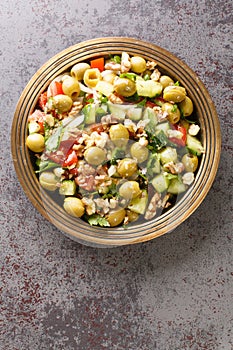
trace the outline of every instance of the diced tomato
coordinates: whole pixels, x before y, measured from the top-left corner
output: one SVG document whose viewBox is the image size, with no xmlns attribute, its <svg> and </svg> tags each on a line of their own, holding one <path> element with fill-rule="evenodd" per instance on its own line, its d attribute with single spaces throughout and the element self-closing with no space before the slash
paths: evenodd
<svg viewBox="0 0 233 350">
<path fill-rule="evenodd" d="M 91 69 L 92 68 L 98 68 L 101 73 L 104 69 L 104 58 L 102 57 L 99 58 L 95 59 L 90 62 Z"/>
<path fill-rule="evenodd" d="M 169 138 L 170 141 L 181 147 L 184 147 L 186 145 L 187 135 L 187 131 L 185 127 L 179 124 L 175 124 L 174 123 L 173 128 L 176 130 L 182 133 L 182 137 L 181 138 L 177 138 L 175 137 Z"/>
<path fill-rule="evenodd" d="M 44 122 L 39 121 L 38 123 L 40 127 L 40 133 L 44 133 Z"/>
<path fill-rule="evenodd" d="M 47 98 L 62 94 L 64 94 L 62 88 L 62 83 L 61 83 L 57 81 L 52 81 L 48 88 L 47 94 Z"/>
<path fill-rule="evenodd" d="M 70 166 L 77 163 L 78 159 L 75 151 L 71 149 L 68 153 L 65 160 L 63 164 L 63 168 L 64 167 Z"/>
<path fill-rule="evenodd" d="M 71 174 L 75 177 L 79 176 L 78 175 L 78 169 L 76 168 L 72 168 L 74 169 L 70 169 L 69 172 Z"/>
<path fill-rule="evenodd" d="M 39 97 L 38 103 L 40 108 L 43 110 L 44 110 L 46 104 L 48 99 L 47 98 L 47 91 L 46 91 L 42 93 L 41 94 Z"/>
<path fill-rule="evenodd" d="M 90 126 L 90 130 L 93 132 L 95 131 L 99 133 L 104 132 L 104 128 L 102 124 L 100 123 L 96 123 L 98 124 L 94 124 Z"/>
<path fill-rule="evenodd" d="M 158 106 L 156 104 L 150 101 L 147 101 L 145 105 L 147 107 L 154 108 L 152 107 Z"/>
</svg>

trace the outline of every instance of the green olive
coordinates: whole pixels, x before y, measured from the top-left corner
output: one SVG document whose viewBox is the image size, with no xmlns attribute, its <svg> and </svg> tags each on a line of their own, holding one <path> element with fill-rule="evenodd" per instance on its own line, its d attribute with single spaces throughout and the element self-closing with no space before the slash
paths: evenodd
<svg viewBox="0 0 233 350">
<path fill-rule="evenodd" d="M 167 163 L 172 162 L 176 163 L 178 158 L 176 149 L 171 147 L 166 147 L 165 149 L 160 152 L 160 160 L 163 165 Z"/>
<path fill-rule="evenodd" d="M 186 96 L 184 100 L 179 104 L 179 107 L 183 115 L 184 116 L 186 117 L 191 115 L 193 111 L 193 104 L 191 99 L 187 96 Z"/>
<path fill-rule="evenodd" d="M 135 82 L 129 79 L 125 78 L 119 78 L 114 81 L 114 88 L 115 92 L 122 96 L 127 97 L 129 97 L 135 94 L 136 90 L 136 86 Z"/>
<path fill-rule="evenodd" d="M 64 113 L 70 111 L 71 108 L 73 104 L 73 100 L 69 96 L 61 94 L 53 97 L 53 106 L 57 111 L 59 113 Z"/>
<path fill-rule="evenodd" d="M 127 129 L 124 125 L 120 124 L 114 124 L 116 125 L 112 125 L 109 130 L 109 134 L 110 138 L 114 144 L 118 147 L 123 147 L 127 145 L 129 138 L 129 133 Z"/>
<path fill-rule="evenodd" d="M 72 216 L 76 217 L 80 217 L 84 214 L 85 208 L 81 200 L 75 197 L 66 197 L 64 201 L 63 208 L 64 206 L 65 211 Z"/>
<path fill-rule="evenodd" d="M 39 179 L 40 185 L 45 189 L 49 191 L 55 191 L 57 188 L 58 179 L 57 178 L 53 172 L 45 171 L 41 173 Z"/>
<path fill-rule="evenodd" d="M 143 146 L 138 142 L 136 142 L 131 146 L 130 150 L 131 156 L 136 159 L 138 163 L 142 163 L 146 160 L 148 159 L 149 151 L 147 147 Z"/>
<path fill-rule="evenodd" d="M 166 75 L 162 75 L 159 80 L 160 84 L 161 83 L 163 87 L 163 89 L 170 85 L 174 85 L 174 81 L 170 77 Z"/>
<path fill-rule="evenodd" d="M 82 62 L 80 63 L 78 63 L 72 67 L 71 72 L 71 76 L 79 81 L 82 81 L 84 76 L 85 71 L 88 69 L 90 69 L 90 65 L 86 63 Z"/>
<path fill-rule="evenodd" d="M 166 86 L 163 92 L 163 97 L 166 101 L 170 101 L 175 102 L 175 103 L 180 102 L 184 100 L 186 96 L 186 91 L 184 87 L 176 86 Z"/>
<path fill-rule="evenodd" d="M 137 220 L 138 220 L 139 216 L 139 214 L 135 212 L 128 209 L 126 210 L 126 214 L 128 218 L 129 222 L 133 222 Z"/>
<path fill-rule="evenodd" d="M 180 111 L 177 105 L 176 104 L 172 104 L 168 102 L 162 104 L 162 111 L 168 113 L 168 118 L 167 118 L 172 124 L 176 124 L 180 119 Z"/>
<path fill-rule="evenodd" d="M 126 212 L 125 209 L 121 208 L 121 209 L 116 210 L 109 213 L 107 217 L 107 219 L 111 227 L 114 227 L 119 225 L 120 224 L 121 224 L 125 217 Z"/>
<path fill-rule="evenodd" d="M 105 160 L 106 158 L 106 154 L 104 150 L 98 147 L 94 146 L 92 147 L 87 148 L 87 149 L 84 153 L 84 157 L 87 162 L 92 165 L 98 165 L 102 164 Z"/>
<path fill-rule="evenodd" d="M 85 71 L 83 78 L 84 82 L 88 87 L 93 88 L 97 85 L 98 81 L 101 80 L 101 74 L 99 70 L 100 69 L 94 68 L 90 68 Z"/>
<path fill-rule="evenodd" d="M 65 78 L 62 84 L 62 89 L 64 93 L 64 94 L 69 96 L 74 100 L 79 96 L 80 92 L 80 86 L 78 80 L 72 77 L 69 76 Z"/>
<path fill-rule="evenodd" d="M 45 143 L 44 136 L 38 133 L 35 133 L 28 135 L 26 141 L 26 146 L 32 151 L 36 153 L 39 153 L 43 151 L 45 147 Z"/>
<path fill-rule="evenodd" d="M 138 168 L 137 167 L 137 161 L 131 158 L 125 158 L 121 160 L 120 160 L 117 167 L 117 171 L 120 176 L 124 178 L 127 177 L 129 177 L 136 173 Z"/>
<path fill-rule="evenodd" d="M 146 63 L 145 59 L 139 56 L 135 56 L 131 57 L 131 71 L 132 71 L 139 74 L 145 71 L 146 69 Z"/>
<path fill-rule="evenodd" d="M 103 75 L 102 80 L 111 84 L 114 84 L 115 79 L 117 76 L 115 73 L 111 72 L 108 73 Z"/>
<path fill-rule="evenodd" d="M 120 186 L 119 191 L 120 196 L 126 199 L 130 200 L 135 198 L 139 196 L 141 192 L 138 182 L 134 181 L 126 181 Z"/>
<path fill-rule="evenodd" d="M 187 153 L 182 158 L 182 162 L 184 166 L 186 171 L 189 172 L 195 172 L 198 166 L 198 157 L 196 155 Z"/>
</svg>

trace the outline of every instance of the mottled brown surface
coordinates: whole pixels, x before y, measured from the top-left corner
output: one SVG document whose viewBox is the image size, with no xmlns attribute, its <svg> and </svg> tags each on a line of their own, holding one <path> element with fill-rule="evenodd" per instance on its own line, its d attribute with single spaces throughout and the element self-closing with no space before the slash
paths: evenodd
<svg viewBox="0 0 233 350">
<path fill-rule="evenodd" d="M 0 9 L 1 125 L 0 185 L 1 259 L 0 286 L 0 349 L 19 350 L 35 349 L 76 350 L 189 350 L 233 350 L 233 311 L 232 214 L 232 67 L 233 9 L 231 1 L 169 1 L 115 1 L 98 0 L 80 1 L 10 0 L 2 1 Z M 223 140 L 221 161 L 218 173 L 212 188 L 203 203 L 194 214 L 175 231 L 148 243 L 112 249 L 100 249 L 83 246 L 68 239 L 37 212 L 24 194 L 16 177 L 10 155 L 10 132 L 15 106 L 24 86 L 41 65 L 58 52 L 77 42 L 97 37 L 114 35 L 139 38 L 161 46 L 175 54 L 189 65 L 206 85 L 216 106 L 221 123 Z"/>
</svg>

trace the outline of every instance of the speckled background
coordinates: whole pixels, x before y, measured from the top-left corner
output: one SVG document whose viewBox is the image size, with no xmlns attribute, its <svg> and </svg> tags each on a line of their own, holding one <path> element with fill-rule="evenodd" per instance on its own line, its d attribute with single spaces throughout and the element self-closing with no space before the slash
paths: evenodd
<svg viewBox="0 0 233 350">
<path fill-rule="evenodd" d="M 0 184 L 0 242 L 0 350 L 19 350 L 100 350 L 104 349 L 113 350 L 233 350 L 233 326 L 232 199 L 232 67 L 233 9 L 231 0 L 193 1 L 90 0 L 86 1 L 62 0 L 9 0 L 0 2 L 0 67 L 1 71 L 0 108 L 1 125 Z M 15 175 L 10 152 L 10 136 L 12 119 L 17 101 L 25 85 L 38 68 L 56 53 L 78 42 L 100 36 L 129 36 L 152 42 L 170 51 L 186 62 L 198 75 L 208 89 L 215 103 L 221 123 L 223 140 L 221 161 L 215 182 L 203 203 L 191 217 L 173 232 L 157 239 L 143 244 L 110 249 L 100 249 L 83 246 L 68 239 L 37 212 L 24 194 Z"/>
</svg>

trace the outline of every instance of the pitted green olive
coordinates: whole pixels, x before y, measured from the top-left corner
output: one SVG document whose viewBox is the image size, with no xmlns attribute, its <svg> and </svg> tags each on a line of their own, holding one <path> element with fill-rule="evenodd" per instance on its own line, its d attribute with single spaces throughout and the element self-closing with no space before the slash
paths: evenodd
<svg viewBox="0 0 233 350">
<path fill-rule="evenodd" d="M 182 162 L 184 166 L 186 171 L 189 172 L 195 172 L 198 166 L 198 157 L 196 155 L 187 153 L 182 158 Z"/>
<path fill-rule="evenodd" d="M 148 159 L 149 151 L 147 147 L 143 146 L 138 142 L 134 142 L 136 143 L 133 143 L 130 149 L 131 156 L 136 159 L 138 163 L 142 163 L 146 160 Z"/>
<path fill-rule="evenodd" d="M 87 162 L 92 165 L 96 165 L 96 166 L 101 164 L 104 162 L 106 158 L 106 154 L 104 150 L 98 147 L 94 146 L 93 147 L 89 147 L 84 153 L 84 157 Z"/>
<path fill-rule="evenodd" d="M 186 117 L 191 115 L 193 111 L 193 104 L 191 99 L 187 96 L 186 96 L 184 100 L 179 104 L 179 107 L 183 115 L 184 116 Z"/>
<path fill-rule="evenodd" d="M 120 196 L 126 199 L 130 200 L 135 198 L 139 196 L 141 192 L 138 182 L 134 181 L 126 181 L 120 186 L 119 191 Z"/>
<path fill-rule="evenodd" d="M 131 57 L 131 71 L 132 71 L 139 74 L 145 71 L 146 69 L 146 63 L 145 59 L 139 56 L 135 56 Z"/>
<path fill-rule="evenodd" d="M 80 86 L 78 80 L 72 77 L 69 76 L 65 78 L 62 84 L 62 89 L 64 93 L 64 94 L 69 96 L 74 100 L 79 96 L 80 92 Z"/>
<path fill-rule="evenodd" d="M 164 103 L 163 103 L 162 107 L 162 111 L 168 113 L 168 117 L 167 118 L 172 124 L 176 124 L 180 119 L 180 111 L 177 105 L 176 104 L 172 104 L 168 102 Z"/>
<path fill-rule="evenodd" d="M 53 106 L 57 111 L 59 113 L 64 113 L 70 111 L 71 108 L 73 104 L 73 100 L 69 96 L 61 94 L 53 97 Z"/>
<path fill-rule="evenodd" d="M 127 145 L 129 138 L 129 133 L 127 129 L 124 125 L 120 124 L 114 124 L 116 125 L 112 125 L 109 130 L 109 134 L 110 138 L 114 144 L 118 147 L 123 147 Z"/>
<path fill-rule="evenodd" d="M 166 86 L 163 92 L 163 97 L 166 101 L 170 101 L 175 102 L 175 103 L 180 102 L 184 100 L 186 96 L 186 91 L 184 87 L 176 86 Z"/>
<path fill-rule="evenodd" d="M 80 63 L 78 63 L 72 67 L 71 72 L 71 76 L 79 81 L 82 81 L 84 76 L 85 71 L 88 69 L 90 69 L 90 65 L 86 63 L 82 62 Z"/>
<path fill-rule="evenodd" d="M 174 81 L 170 77 L 166 75 L 162 75 L 159 80 L 160 84 L 161 83 L 163 87 L 163 89 L 167 87 L 167 86 L 174 85 Z"/>
<path fill-rule="evenodd" d="M 138 168 L 137 167 L 137 161 L 131 158 L 125 158 L 121 160 L 120 160 L 117 167 L 117 171 L 120 176 L 126 178 L 124 177 L 129 177 L 136 173 Z"/>
<path fill-rule="evenodd" d="M 39 179 L 40 185 L 45 189 L 49 191 L 55 191 L 57 188 L 58 179 L 57 178 L 53 172 L 45 171 L 41 173 Z"/>
<path fill-rule="evenodd" d="M 80 217 L 84 214 L 85 208 L 81 200 L 75 197 L 66 197 L 64 201 L 63 208 L 64 206 L 65 211 L 70 215 L 76 217 Z"/>
<path fill-rule="evenodd" d="M 125 209 L 121 208 L 121 209 L 116 210 L 109 213 L 107 217 L 107 219 L 111 227 L 114 227 L 119 225 L 120 224 L 121 224 L 125 217 L 126 212 Z"/>
<path fill-rule="evenodd" d="M 114 81 L 114 88 L 115 92 L 122 96 L 127 97 L 129 97 L 135 94 L 136 90 L 136 86 L 135 82 L 130 79 L 124 78 L 119 78 L 115 80 Z"/>
<path fill-rule="evenodd" d="M 84 82 L 88 87 L 93 88 L 97 85 L 98 81 L 100 81 L 102 77 L 101 78 L 101 74 L 99 70 L 100 69 L 94 68 L 90 68 L 85 71 L 83 78 Z"/>
<path fill-rule="evenodd" d="M 44 136 L 38 133 L 35 133 L 28 135 L 26 141 L 26 146 L 32 151 L 36 153 L 39 153 L 43 151 L 45 147 L 45 143 Z"/>
</svg>

